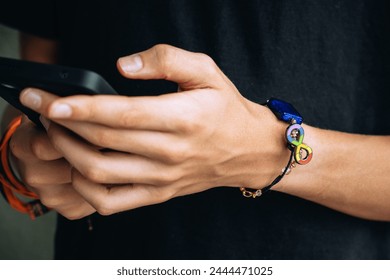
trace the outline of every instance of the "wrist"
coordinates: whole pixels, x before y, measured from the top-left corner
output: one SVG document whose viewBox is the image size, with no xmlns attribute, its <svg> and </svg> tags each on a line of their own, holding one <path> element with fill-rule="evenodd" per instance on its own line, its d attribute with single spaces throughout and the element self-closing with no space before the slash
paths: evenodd
<svg viewBox="0 0 390 280">
<path fill-rule="evenodd" d="M 279 135 L 284 135 L 285 144 L 275 146 L 280 148 L 282 146 L 286 147 L 290 154 L 289 159 L 280 172 L 278 176 L 273 179 L 271 183 L 258 189 L 256 187 L 248 187 L 251 189 L 257 189 L 256 191 L 247 190 L 247 187 L 241 187 L 240 189 L 245 197 L 251 197 L 255 198 L 267 192 L 282 180 L 285 175 L 290 173 L 293 167 L 300 165 L 305 165 L 311 161 L 313 154 L 312 148 L 304 143 L 304 138 L 305 132 L 302 126 L 303 118 L 293 106 L 287 102 L 275 98 L 271 98 L 265 104 L 279 121 L 276 123 L 280 123 L 282 122 L 287 123 L 287 127 L 284 132 Z M 274 136 L 274 144 L 281 142 L 275 139 L 280 139 L 280 137 Z M 273 129 L 269 128 L 269 134 L 273 131 L 280 131 L 280 129 Z M 277 128 L 278 126 L 275 122 L 273 127 Z"/>
</svg>

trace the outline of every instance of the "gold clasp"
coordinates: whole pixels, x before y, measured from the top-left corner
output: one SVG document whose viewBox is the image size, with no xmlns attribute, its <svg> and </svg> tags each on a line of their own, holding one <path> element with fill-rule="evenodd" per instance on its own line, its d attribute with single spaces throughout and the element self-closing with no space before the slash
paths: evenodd
<svg viewBox="0 0 390 280">
<path fill-rule="evenodd" d="M 244 197 L 251 198 L 251 197 L 254 198 L 261 196 L 262 194 L 261 190 L 257 190 L 253 192 L 246 189 L 247 188 L 241 187 L 240 186 L 240 191 L 241 191 Z"/>
</svg>

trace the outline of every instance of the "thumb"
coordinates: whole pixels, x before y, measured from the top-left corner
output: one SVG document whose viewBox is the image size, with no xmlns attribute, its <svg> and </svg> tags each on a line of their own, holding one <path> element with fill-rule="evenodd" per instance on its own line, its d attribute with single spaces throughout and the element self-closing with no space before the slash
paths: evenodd
<svg viewBox="0 0 390 280">
<path fill-rule="evenodd" d="M 139 53 L 124 57 L 118 59 L 117 66 L 119 71 L 124 77 L 132 79 L 141 79 L 145 80 L 152 79 L 164 79 L 178 83 L 181 89 L 186 90 L 202 88 L 215 88 L 222 84 L 224 80 L 224 75 L 212 59 L 208 56 L 204 54 L 191 52 L 168 45 L 157 45 L 147 50 Z"/>
</svg>

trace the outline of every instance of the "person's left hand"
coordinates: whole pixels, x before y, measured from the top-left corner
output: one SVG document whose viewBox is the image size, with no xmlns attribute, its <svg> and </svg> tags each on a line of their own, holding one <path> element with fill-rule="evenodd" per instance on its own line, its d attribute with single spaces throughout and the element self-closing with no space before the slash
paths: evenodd
<svg viewBox="0 0 390 280">
<path fill-rule="evenodd" d="M 216 186 L 235 186 L 262 187 L 268 184 L 278 175 L 289 158 L 283 135 L 286 125 L 280 124 L 269 110 L 244 98 L 232 83 L 207 55 L 189 52 L 166 45 L 157 45 L 149 50 L 119 59 L 118 68 L 122 75 L 130 79 L 165 79 L 179 83 L 179 92 L 153 97 L 98 96 L 76 96 L 61 98 L 37 89 L 26 89 L 21 95 L 21 102 L 45 116 L 44 123 L 53 144 L 74 167 L 72 176 L 73 186 L 99 213 L 106 215 L 139 207 L 163 202 L 175 197 L 200 192 Z"/>
</svg>

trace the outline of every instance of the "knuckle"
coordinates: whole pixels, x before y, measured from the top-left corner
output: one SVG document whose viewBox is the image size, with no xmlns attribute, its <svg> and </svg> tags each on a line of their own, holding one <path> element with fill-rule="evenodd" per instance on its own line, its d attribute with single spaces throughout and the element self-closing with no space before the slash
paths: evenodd
<svg viewBox="0 0 390 280">
<path fill-rule="evenodd" d="M 168 154 L 166 156 L 167 160 L 172 163 L 177 164 L 187 161 L 190 156 L 190 151 L 184 147 L 183 146 L 185 145 L 175 145 L 177 146 L 173 147 L 172 148 Z"/>
<path fill-rule="evenodd" d="M 105 174 L 105 170 L 102 168 L 100 163 L 96 163 L 94 164 L 88 164 L 81 169 L 83 170 L 80 171 L 84 177 L 93 182 L 97 183 L 101 183 L 105 182 L 106 177 Z"/>
<path fill-rule="evenodd" d="M 71 213 L 62 213 L 59 211 L 58 211 L 60 214 L 69 220 L 74 221 L 74 220 L 78 220 L 83 218 L 87 215 L 75 214 L 73 212 Z"/>
<path fill-rule="evenodd" d="M 38 187 L 44 183 L 42 178 L 43 176 L 38 175 L 37 172 L 36 172 L 30 168 L 25 168 L 21 173 L 21 177 L 23 181 L 23 182 L 30 186 L 34 187 Z"/>
<path fill-rule="evenodd" d="M 105 208 L 100 208 L 100 206 L 97 210 L 98 213 L 103 216 L 109 216 L 115 213 L 109 209 Z"/>
<path fill-rule="evenodd" d="M 191 134 L 200 132 L 204 124 L 200 122 L 201 119 L 196 112 L 195 108 L 192 112 L 187 114 L 176 120 L 176 129 L 181 132 L 187 134 Z"/>
<path fill-rule="evenodd" d="M 153 49 L 155 53 L 156 60 L 159 66 L 161 72 L 165 77 L 165 79 L 169 79 L 170 74 L 172 67 L 172 65 L 174 65 L 177 58 L 177 50 L 174 48 L 168 45 L 163 44 L 159 44 L 153 47 Z"/>
<path fill-rule="evenodd" d="M 182 177 L 181 172 L 177 169 L 173 169 L 173 171 L 172 169 L 168 178 L 171 183 L 171 184 L 175 183 L 181 179 Z"/>
<path fill-rule="evenodd" d="M 174 189 L 170 187 L 165 187 L 158 190 L 154 190 L 153 193 L 150 194 L 152 198 L 155 203 L 162 203 L 167 201 L 171 199 L 175 196 L 176 191 L 174 191 Z"/>
<path fill-rule="evenodd" d="M 66 210 L 59 209 L 55 210 L 64 217 L 69 220 L 77 220 L 85 217 L 86 216 L 88 215 L 84 213 L 84 212 L 71 209 L 71 210 L 66 209 Z"/>
<path fill-rule="evenodd" d="M 115 210 L 112 206 L 111 203 L 109 203 L 110 200 L 106 201 L 100 201 L 100 203 L 97 203 L 99 204 L 95 206 L 96 210 L 100 215 L 104 216 L 108 216 L 113 214 L 117 212 Z"/>
<path fill-rule="evenodd" d="M 41 160 L 46 160 L 47 156 L 46 157 L 45 146 L 41 138 L 37 137 L 36 137 L 32 139 L 31 138 L 30 147 L 31 151 L 34 157 Z"/>
<path fill-rule="evenodd" d="M 176 167 L 166 172 L 160 173 L 156 181 L 157 185 L 170 185 L 178 181 L 181 177 L 179 170 L 178 172 Z"/>
<path fill-rule="evenodd" d="M 13 155 L 17 158 L 19 159 L 23 158 L 24 154 L 25 154 L 20 144 L 16 142 L 15 137 L 12 137 L 10 141 L 10 150 Z"/>
<path fill-rule="evenodd" d="M 158 158 L 163 162 L 176 165 L 184 161 L 185 161 L 186 157 L 185 158 L 185 153 L 181 153 L 179 150 L 179 145 L 173 146 L 166 146 L 161 145 L 160 147 L 156 147 L 156 153 L 158 154 Z M 160 175 L 161 174 L 157 175 L 160 176 Z"/>
<path fill-rule="evenodd" d="M 83 210 L 75 209 L 70 211 L 69 211 L 64 215 L 61 213 L 64 216 L 68 219 L 71 220 L 78 220 L 83 218 L 89 215 L 91 213 L 87 213 Z"/>
<path fill-rule="evenodd" d="M 105 129 L 100 129 L 99 131 L 98 129 L 94 135 L 94 138 L 95 144 L 99 145 L 103 147 L 109 147 L 111 144 L 112 146 L 112 141 L 113 137 L 115 139 L 113 136 L 113 132 L 109 130 Z"/>
<path fill-rule="evenodd" d="M 41 203 L 47 207 L 50 208 L 54 209 L 57 208 L 63 204 L 63 200 L 61 197 L 53 196 L 46 196 L 44 195 L 40 197 L 40 199 Z"/>
<path fill-rule="evenodd" d="M 213 59 L 209 56 L 205 54 L 201 53 L 198 53 L 199 58 L 198 58 L 202 63 L 205 72 L 211 75 L 213 75 L 216 73 L 218 73 L 219 69 L 217 65 Z"/>
<path fill-rule="evenodd" d="M 212 67 L 216 66 L 216 64 L 214 60 L 209 56 L 203 53 L 199 53 L 196 55 L 198 55 L 200 60 L 202 60 L 203 64 L 208 65 Z"/>
</svg>

